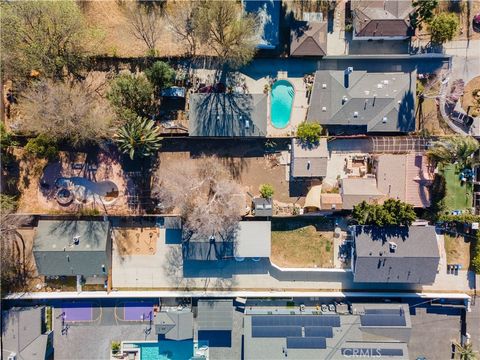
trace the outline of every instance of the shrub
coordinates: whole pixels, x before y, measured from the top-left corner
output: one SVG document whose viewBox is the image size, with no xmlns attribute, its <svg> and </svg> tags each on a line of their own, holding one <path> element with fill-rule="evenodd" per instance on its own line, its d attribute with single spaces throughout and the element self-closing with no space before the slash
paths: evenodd
<svg viewBox="0 0 480 360">
<path fill-rule="evenodd" d="M 474 246 L 473 252 L 473 256 L 471 262 L 471 268 L 476 274 L 480 274 L 480 231 L 477 231 L 477 235 L 474 244 L 471 245 Z"/>
<path fill-rule="evenodd" d="M 161 61 L 156 61 L 151 67 L 145 70 L 145 74 L 150 83 L 154 85 L 157 92 L 158 91 L 167 88 L 173 85 L 175 76 L 175 71 L 168 63 Z"/>
<path fill-rule="evenodd" d="M 447 41 L 452 40 L 455 35 L 457 31 L 459 26 L 459 22 L 457 16 L 452 13 L 440 13 L 434 17 L 430 24 L 431 40 L 434 43 L 441 44 Z"/>
<path fill-rule="evenodd" d="M 120 349 L 120 343 L 116 341 L 113 341 L 111 344 L 111 349 L 113 353 L 117 353 Z"/>
<path fill-rule="evenodd" d="M 323 130 L 320 124 L 316 123 L 312 123 L 302 122 L 304 123 L 300 124 L 297 130 L 297 136 L 302 142 L 313 143 L 317 143 L 320 139 Z"/>
<path fill-rule="evenodd" d="M 51 160 L 55 159 L 58 154 L 58 149 L 55 141 L 44 134 L 41 134 L 36 137 L 29 139 L 27 143 L 24 148 L 27 153 L 35 156 L 41 158 L 45 158 Z"/>
<path fill-rule="evenodd" d="M 268 199 L 272 197 L 274 193 L 274 189 L 272 185 L 268 184 L 262 184 L 259 189 L 261 196 L 262 197 Z"/>
</svg>

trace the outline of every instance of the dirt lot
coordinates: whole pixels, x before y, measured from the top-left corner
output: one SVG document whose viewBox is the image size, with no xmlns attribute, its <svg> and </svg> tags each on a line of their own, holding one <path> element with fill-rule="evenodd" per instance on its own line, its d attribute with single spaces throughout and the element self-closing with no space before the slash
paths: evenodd
<svg viewBox="0 0 480 360">
<path fill-rule="evenodd" d="M 333 232 L 317 231 L 313 225 L 308 226 L 289 231 L 272 231 L 272 250 L 271 261 L 279 266 L 286 267 L 326 267 L 328 268 L 333 267 Z"/>
<path fill-rule="evenodd" d="M 475 117 L 480 115 L 480 93 L 474 98 L 473 91 L 480 88 L 480 76 L 474 78 L 465 85 L 464 94 L 462 97 L 462 107 L 466 112 L 471 105 L 471 109 L 469 110 L 469 114 Z"/>
<path fill-rule="evenodd" d="M 466 242 L 463 236 L 456 237 L 449 235 L 445 235 L 445 248 L 447 256 L 447 264 L 461 264 L 463 269 L 468 269 L 470 262 L 470 242 Z"/>
</svg>

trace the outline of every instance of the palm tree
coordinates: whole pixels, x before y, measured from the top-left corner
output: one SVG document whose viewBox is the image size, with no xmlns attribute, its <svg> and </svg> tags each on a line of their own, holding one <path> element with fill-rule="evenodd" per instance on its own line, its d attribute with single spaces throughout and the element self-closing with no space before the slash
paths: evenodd
<svg viewBox="0 0 480 360">
<path fill-rule="evenodd" d="M 455 346 L 460 360 L 477 360 L 476 351 L 473 350 L 472 345 L 471 343 L 465 344 L 463 347 L 460 343 L 455 343 Z"/>
<path fill-rule="evenodd" d="M 137 117 L 137 118 L 118 129 L 115 139 L 119 148 L 123 153 L 128 154 L 132 160 L 136 157 L 148 157 L 153 155 L 161 146 L 160 128 L 156 126 L 153 120 Z"/>
<path fill-rule="evenodd" d="M 428 150 L 427 154 L 431 160 L 436 161 L 434 162 L 445 164 L 458 162 L 463 167 L 468 165 L 471 166 L 473 162 L 472 156 L 479 148 L 479 144 L 477 140 L 470 136 L 455 135 L 447 137 L 434 143 L 434 145 Z"/>
</svg>

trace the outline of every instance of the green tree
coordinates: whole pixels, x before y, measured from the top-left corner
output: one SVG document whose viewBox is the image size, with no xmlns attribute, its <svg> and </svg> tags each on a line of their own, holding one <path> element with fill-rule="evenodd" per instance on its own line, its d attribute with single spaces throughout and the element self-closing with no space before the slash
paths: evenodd
<svg viewBox="0 0 480 360">
<path fill-rule="evenodd" d="M 475 138 L 468 136 L 455 135 L 453 136 L 446 137 L 434 143 L 432 147 L 427 152 L 428 157 L 435 162 L 443 164 L 449 164 L 458 162 L 462 167 L 472 165 L 472 156 L 479 148 L 479 143 Z"/>
<path fill-rule="evenodd" d="M 311 144 L 316 143 L 319 141 L 323 130 L 320 124 L 316 123 L 312 123 L 302 122 L 298 127 L 297 132 L 297 136 L 302 142 L 311 143 Z"/>
<path fill-rule="evenodd" d="M 112 81 L 110 89 L 107 94 L 107 97 L 116 109 L 120 116 L 125 116 L 126 113 L 133 114 L 143 117 L 149 117 L 152 107 L 152 98 L 154 90 L 152 85 L 145 76 L 141 75 L 125 74 L 121 74 Z"/>
<path fill-rule="evenodd" d="M 455 346 L 460 360 L 476 360 L 477 358 L 476 354 L 477 352 L 473 350 L 472 344 L 470 343 L 466 344 L 463 346 L 459 343 L 455 343 Z"/>
<path fill-rule="evenodd" d="M 154 85 L 156 92 L 160 91 L 165 88 L 171 87 L 174 83 L 175 75 L 175 71 L 168 63 L 161 61 L 156 61 L 151 67 L 145 70 L 145 74 L 150 83 Z"/>
<path fill-rule="evenodd" d="M 261 184 L 259 188 L 259 191 L 262 197 L 266 199 L 270 199 L 273 195 L 274 193 L 274 189 L 272 185 L 270 184 Z"/>
<path fill-rule="evenodd" d="M 358 205 L 354 206 L 352 215 L 355 220 L 361 225 L 390 226 L 410 226 L 412 222 L 417 218 L 412 205 L 400 201 L 395 199 L 387 199 L 383 205 L 373 204 L 369 204 L 364 201 Z"/>
<path fill-rule="evenodd" d="M 458 29 L 459 25 L 459 21 L 456 15 L 452 13 L 441 13 L 436 15 L 429 24 L 431 35 L 431 40 L 433 43 L 442 44 L 447 41 L 452 40 L 456 33 Z"/>
<path fill-rule="evenodd" d="M 120 150 L 124 153 L 129 155 L 132 160 L 136 157 L 139 158 L 152 156 L 161 146 L 160 128 L 155 125 L 154 121 L 139 117 L 132 121 L 127 123 L 119 129 L 115 137 L 117 143 Z"/>
<path fill-rule="evenodd" d="M 412 27 L 422 29 L 422 23 L 429 23 L 432 19 L 434 15 L 434 11 L 438 4 L 438 0 L 414 0 L 411 5 L 416 9 L 411 15 L 410 19 Z"/>
<path fill-rule="evenodd" d="M 200 3 L 194 19 L 200 40 L 203 44 L 211 48 L 222 61 L 232 67 L 237 68 L 249 62 L 253 57 L 255 53 L 256 41 L 256 37 L 258 26 L 258 21 L 257 17 L 251 14 L 247 14 L 240 9 L 240 5 L 234 1 L 205 1 Z"/>
<path fill-rule="evenodd" d="M 54 139 L 50 138 L 47 134 L 39 134 L 37 137 L 29 139 L 27 143 L 24 148 L 26 152 L 40 158 L 46 158 L 52 160 L 56 158 L 58 154 L 58 150 L 57 145 Z"/>
<path fill-rule="evenodd" d="M 7 131 L 3 123 L 1 121 L 0 124 L 0 145 L 2 153 L 3 155 L 7 150 L 7 148 L 16 144 L 15 140 L 13 138 L 11 133 Z"/>
<path fill-rule="evenodd" d="M 63 77 L 65 70 L 75 74 L 83 64 L 86 56 L 93 52 L 101 37 L 101 33 L 97 30 L 88 27 L 76 2 L 71 0 L 60 1 L 19 1 L 11 2 L 1 1 L 0 8 L 2 33 L 1 40 L 2 67 L 5 77 L 22 78 L 29 76 L 33 71 L 37 71 L 42 75 L 48 77 Z"/>
</svg>

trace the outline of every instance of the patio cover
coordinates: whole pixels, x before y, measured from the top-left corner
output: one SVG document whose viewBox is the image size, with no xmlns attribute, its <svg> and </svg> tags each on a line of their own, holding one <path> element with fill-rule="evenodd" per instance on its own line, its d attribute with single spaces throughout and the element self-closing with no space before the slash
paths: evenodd
<svg viewBox="0 0 480 360">
<path fill-rule="evenodd" d="M 321 195 L 322 185 L 316 185 L 311 188 L 307 194 L 305 201 L 304 207 L 306 208 L 310 207 L 314 207 L 318 209 L 319 211 L 321 208 L 321 201 L 320 203 Z"/>
</svg>

